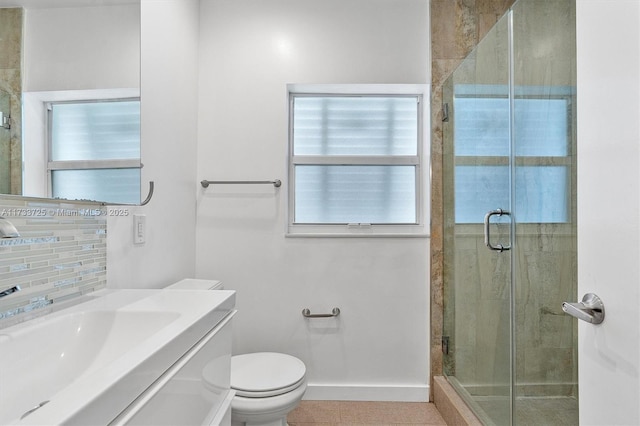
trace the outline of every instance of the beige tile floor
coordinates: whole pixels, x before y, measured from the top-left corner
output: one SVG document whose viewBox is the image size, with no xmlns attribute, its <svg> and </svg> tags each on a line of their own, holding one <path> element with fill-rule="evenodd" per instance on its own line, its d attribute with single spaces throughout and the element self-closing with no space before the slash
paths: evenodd
<svg viewBox="0 0 640 426">
<path fill-rule="evenodd" d="M 381 426 L 414 425 L 447 426 L 434 404 L 430 403 L 406 402 L 372 402 L 350 401 L 302 401 L 298 407 L 290 413 L 287 419 L 290 426 L 335 426 L 358 425 Z"/>
</svg>

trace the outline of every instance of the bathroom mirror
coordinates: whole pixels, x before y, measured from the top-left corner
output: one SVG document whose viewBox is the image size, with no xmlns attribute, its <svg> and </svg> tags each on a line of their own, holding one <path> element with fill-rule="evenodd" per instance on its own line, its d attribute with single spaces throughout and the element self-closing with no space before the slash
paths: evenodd
<svg viewBox="0 0 640 426">
<path fill-rule="evenodd" d="M 0 166 L 0 194 L 94 200 L 109 203 L 140 204 L 140 0 L 0 0 Z"/>
</svg>

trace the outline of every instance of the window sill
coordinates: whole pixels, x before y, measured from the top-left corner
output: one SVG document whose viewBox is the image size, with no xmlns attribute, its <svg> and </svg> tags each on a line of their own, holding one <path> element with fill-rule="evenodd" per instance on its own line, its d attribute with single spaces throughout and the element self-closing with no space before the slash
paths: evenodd
<svg viewBox="0 0 640 426">
<path fill-rule="evenodd" d="M 389 233 L 352 234 L 341 233 L 286 233 L 285 238 L 430 238 L 430 234 L 425 233 L 417 234 Z"/>
<path fill-rule="evenodd" d="M 290 224 L 285 231 L 285 236 L 292 238 L 302 237 L 303 238 L 429 238 L 428 228 L 420 224 L 402 224 L 386 225 L 380 224 L 376 225 L 360 224 L 341 225 L 337 224 Z"/>
</svg>

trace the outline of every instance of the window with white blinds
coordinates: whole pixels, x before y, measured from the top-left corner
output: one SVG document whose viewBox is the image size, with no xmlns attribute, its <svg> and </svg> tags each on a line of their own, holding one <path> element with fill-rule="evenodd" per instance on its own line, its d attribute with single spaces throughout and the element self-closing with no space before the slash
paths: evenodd
<svg viewBox="0 0 640 426">
<path fill-rule="evenodd" d="M 303 230 L 315 232 L 362 233 L 374 233 L 385 227 L 388 232 L 414 232 L 416 227 L 422 225 L 421 195 L 422 163 L 422 114 L 421 95 L 396 95 L 300 94 L 292 93 L 290 97 L 290 118 L 289 233 Z"/>
<path fill-rule="evenodd" d="M 51 196 L 70 199 L 106 200 L 110 202 L 139 204 L 140 200 L 140 99 L 119 99 L 115 100 L 85 101 L 50 103 L 48 108 L 49 126 L 49 153 L 48 170 L 50 178 Z"/>
<path fill-rule="evenodd" d="M 553 95 L 518 94 L 513 102 L 513 123 L 515 170 L 514 176 L 515 192 L 514 208 L 520 223 L 569 223 L 571 219 L 571 207 L 570 203 L 572 163 L 571 150 L 571 98 L 569 93 L 563 94 L 563 87 L 558 87 Z M 455 223 L 481 223 L 486 212 L 501 206 L 510 206 L 510 117 L 509 113 L 510 103 L 509 97 L 496 95 L 489 96 L 463 92 L 466 87 L 460 86 L 454 99 L 455 165 Z"/>
</svg>

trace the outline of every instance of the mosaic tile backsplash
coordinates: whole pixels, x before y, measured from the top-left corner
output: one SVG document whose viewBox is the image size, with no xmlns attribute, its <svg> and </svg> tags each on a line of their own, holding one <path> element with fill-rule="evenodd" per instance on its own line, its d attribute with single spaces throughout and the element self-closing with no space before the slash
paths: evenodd
<svg viewBox="0 0 640 426">
<path fill-rule="evenodd" d="M 20 238 L 0 238 L 0 291 L 17 285 L 21 287 L 20 291 L 0 299 L 0 318 L 4 318 L 104 288 L 106 284 L 106 208 L 95 204 L 89 204 L 5 197 L 0 200 L 0 215 L 11 222 L 19 232 Z"/>
</svg>

